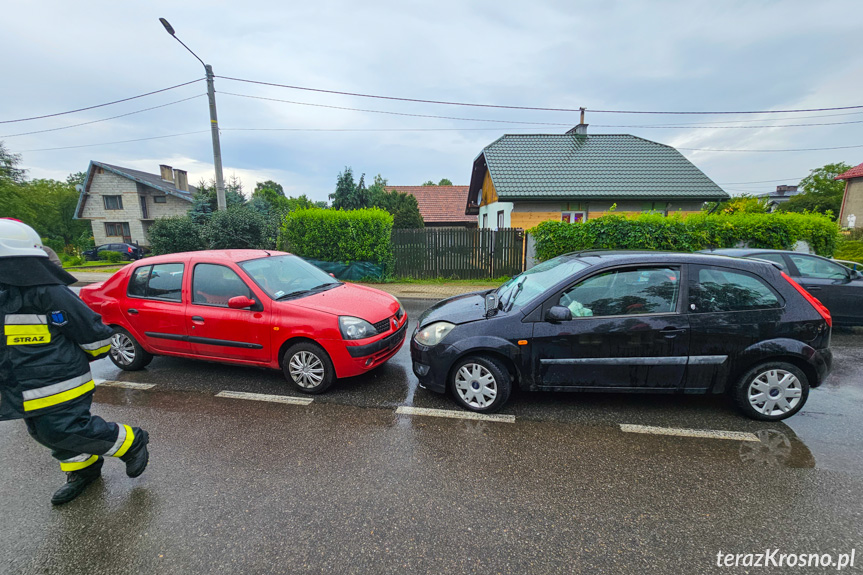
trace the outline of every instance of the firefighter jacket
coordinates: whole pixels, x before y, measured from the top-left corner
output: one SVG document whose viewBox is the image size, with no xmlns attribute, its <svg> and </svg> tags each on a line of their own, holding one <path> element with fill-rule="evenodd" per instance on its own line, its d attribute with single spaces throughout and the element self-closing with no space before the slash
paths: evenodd
<svg viewBox="0 0 863 575">
<path fill-rule="evenodd" d="M 73 403 L 89 399 L 95 387 L 88 363 L 105 356 L 109 352 L 112 329 L 103 324 L 100 316 L 89 309 L 73 292 L 63 285 L 43 285 L 28 287 L 11 286 L 0 283 L 0 321 L 4 330 L 0 347 L 0 420 L 28 418 L 62 410 Z"/>
</svg>

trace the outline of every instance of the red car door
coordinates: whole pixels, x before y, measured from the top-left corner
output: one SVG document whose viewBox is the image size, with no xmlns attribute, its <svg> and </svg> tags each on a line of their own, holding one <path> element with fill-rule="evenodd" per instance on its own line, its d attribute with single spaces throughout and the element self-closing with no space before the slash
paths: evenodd
<svg viewBox="0 0 863 575">
<path fill-rule="evenodd" d="M 194 263 L 192 272 L 190 302 L 186 309 L 186 326 L 193 353 L 203 356 L 262 363 L 269 363 L 271 356 L 270 344 L 272 327 L 270 319 L 270 300 L 251 289 L 238 271 L 226 265 L 206 262 Z M 256 305 L 242 309 L 228 308 L 228 300 L 237 296 L 245 296 L 256 300 Z"/>
<path fill-rule="evenodd" d="M 129 329 L 138 341 L 143 342 L 146 347 L 158 352 L 188 353 L 191 349 L 186 337 L 185 309 L 187 304 L 182 296 L 185 275 L 188 264 L 187 260 L 178 262 L 139 266 L 130 273 L 126 296 L 121 310 Z"/>
</svg>

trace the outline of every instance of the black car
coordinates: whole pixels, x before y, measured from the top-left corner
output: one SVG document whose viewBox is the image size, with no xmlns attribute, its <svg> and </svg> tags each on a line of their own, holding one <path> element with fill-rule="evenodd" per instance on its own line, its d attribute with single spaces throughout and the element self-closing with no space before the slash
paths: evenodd
<svg viewBox="0 0 863 575">
<path fill-rule="evenodd" d="M 857 271 L 823 257 L 796 252 L 776 250 L 742 249 L 718 249 L 709 253 L 771 261 L 781 266 L 784 271 L 828 308 L 836 325 L 847 326 L 863 325 L 863 274 Z"/>
<path fill-rule="evenodd" d="M 113 251 L 122 254 L 123 258 L 128 261 L 137 260 L 143 258 L 143 252 L 142 248 L 136 245 L 127 243 L 112 243 L 98 246 L 82 252 L 83 257 L 88 260 L 98 260 L 100 252 L 109 251 Z"/>
<path fill-rule="evenodd" d="M 422 386 L 440 393 L 450 391 L 461 406 L 477 412 L 493 412 L 505 405 L 514 384 L 525 390 L 732 394 L 743 413 L 757 420 L 780 420 L 795 414 L 805 403 L 811 386 L 819 386 L 831 368 L 831 318 L 826 309 L 772 263 L 713 255 L 652 252 L 589 252 L 566 254 L 535 266 L 495 290 L 462 295 L 436 303 L 421 315 L 411 341 L 412 367 Z"/>
</svg>

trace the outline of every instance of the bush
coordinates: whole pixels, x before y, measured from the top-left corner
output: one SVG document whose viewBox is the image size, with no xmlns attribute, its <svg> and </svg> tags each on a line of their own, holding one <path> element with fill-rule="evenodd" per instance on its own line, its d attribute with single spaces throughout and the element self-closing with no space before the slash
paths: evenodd
<svg viewBox="0 0 863 575">
<path fill-rule="evenodd" d="M 839 237 L 838 226 L 825 215 L 816 214 L 775 213 L 771 214 L 738 212 L 730 214 L 694 214 L 687 217 L 675 214 L 669 216 L 647 213 L 634 216 L 608 215 L 579 224 L 553 221 L 543 222 L 529 231 L 536 241 L 536 256 L 543 261 L 567 252 L 588 249 L 636 249 L 681 251 L 688 252 L 712 248 L 728 248 L 743 245 L 755 248 L 792 250 L 797 241 L 804 240 L 819 255 L 830 256 L 836 248 Z"/>
<path fill-rule="evenodd" d="M 840 243 L 839 246 L 834 253 L 834 258 L 844 260 L 848 260 L 857 262 L 863 264 L 863 241 L 857 240 L 847 240 Z"/>
<path fill-rule="evenodd" d="M 201 233 L 203 226 L 194 222 L 189 216 L 176 216 L 156 219 L 148 230 L 148 236 L 152 253 L 156 255 L 199 250 L 205 249 L 205 244 Z"/>
<path fill-rule="evenodd" d="M 62 263 L 64 268 L 69 267 L 74 267 L 83 265 L 86 263 L 83 257 L 77 256 L 67 256 L 65 259 L 61 258 Z"/>
<path fill-rule="evenodd" d="M 119 252 L 106 250 L 99 252 L 98 256 L 99 260 L 115 263 L 122 261 L 124 255 Z"/>
<path fill-rule="evenodd" d="M 298 210 L 287 215 L 284 220 L 279 241 L 279 248 L 293 253 L 302 257 L 333 262 L 341 262 L 370 261 L 388 267 L 392 257 L 391 241 L 390 237 L 393 225 L 393 217 L 386 211 L 376 208 L 345 211 L 341 210 L 307 209 Z"/>
<path fill-rule="evenodd" d="M 221 211 L 213 212 L 200 232 L 207 249 L 259 249 L 272 248 L 272 245 L 268 245 L 268 223 L 267 216 L 250 209 L 240 207 L 236 207 Z"/>
</svg>

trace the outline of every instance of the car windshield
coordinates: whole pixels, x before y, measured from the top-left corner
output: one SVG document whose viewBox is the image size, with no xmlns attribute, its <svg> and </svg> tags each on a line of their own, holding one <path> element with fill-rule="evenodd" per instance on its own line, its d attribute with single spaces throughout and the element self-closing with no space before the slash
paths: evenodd
<svg viewBox="0 0 863 575">
<path fill-rule="evenodd" d="M 243 262 L 238 265 L 255 281 L 255 283 L 273 299 L 285 299 L 305 295 L 338 286 L 341 283 L 317 267 L 294 255 L 286 255 L 260 258 Z"/>
<path fill-rule="evenodd" d="M 498 289 L 499 306 L 504 310 L 509 310 L 513 308 L 519 308 L 554 285 L 588 266 L 588 264 L 579 259 L 572 256 L 561 256 L 541 263 L 511 279 Z"/>
</svg>

